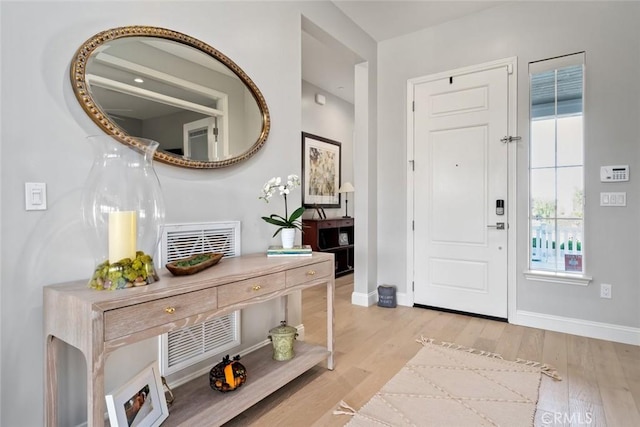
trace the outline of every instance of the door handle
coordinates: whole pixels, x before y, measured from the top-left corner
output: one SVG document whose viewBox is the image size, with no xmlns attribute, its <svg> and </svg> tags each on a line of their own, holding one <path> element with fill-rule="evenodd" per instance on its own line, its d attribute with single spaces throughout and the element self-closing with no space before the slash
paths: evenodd
<svg viewBox="0 0 640 427">
<path fill-rule="evenodd" d="M 504 230 L 505 228 L 505 223 L 503 222 L 496 222 L 496 224 L 494 225 L 487 225 L 488 228 L 495 228 L 499 230 Z"/>
<path fill-rule="evenodd" d="M 500 141 L 504 143 L 508 143 L 521 140 L 522 138 L 519 136 L 506 136 L 502 138 L 501 139 Z"/>
</svg>

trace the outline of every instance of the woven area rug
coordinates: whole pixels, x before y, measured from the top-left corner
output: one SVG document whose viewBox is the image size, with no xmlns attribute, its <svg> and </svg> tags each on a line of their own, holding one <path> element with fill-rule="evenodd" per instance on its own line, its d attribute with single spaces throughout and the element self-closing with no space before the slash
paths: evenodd
<svg viewBox="0 0 640 427">
<path fill-rule="evenodd" d="M 425 346 L 373 397 L 358 412 L 341 401 L 341 409 L 333 413 L 353 416 L 347 425 L 351 427 L 380 425 L 387 426 L 511 426 L 533 426 L 542 373 L 559 380 L 557 373 L 549 366 L 525 360 L 507 361 L 497 354 L 477 350 L 449 343 L 436 343 L 430 339 L 417 340 Z"/>
</svg>

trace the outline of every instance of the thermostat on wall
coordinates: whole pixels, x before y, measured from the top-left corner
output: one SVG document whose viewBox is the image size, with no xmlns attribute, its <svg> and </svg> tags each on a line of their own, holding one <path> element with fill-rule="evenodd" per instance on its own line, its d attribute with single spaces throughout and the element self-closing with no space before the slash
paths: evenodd
<svg viewBox="0 0 640 427">
<path fill-rule="evenodd" d="M 614 182 L 629 181 L 629 165 L 616 165 L 614 166 L 601 166 L 600 176 L 601 182 Z"/>
</svg>

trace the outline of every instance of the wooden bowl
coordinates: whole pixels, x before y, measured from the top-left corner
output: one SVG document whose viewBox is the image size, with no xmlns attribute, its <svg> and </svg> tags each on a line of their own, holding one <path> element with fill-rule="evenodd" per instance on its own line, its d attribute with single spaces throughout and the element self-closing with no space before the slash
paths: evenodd
<svg viewBox="0 0 640 427">
<path fill-rule="evenodd" d="M 223 256 L 223 253 L 201 253 L 203 254 L 198 254 L 182 259 L 177 260 L 166 264 L 166 268 L 174 275 L 178 276 L 194 274 L 210 267 L 218 263 Z"/>
</svg>

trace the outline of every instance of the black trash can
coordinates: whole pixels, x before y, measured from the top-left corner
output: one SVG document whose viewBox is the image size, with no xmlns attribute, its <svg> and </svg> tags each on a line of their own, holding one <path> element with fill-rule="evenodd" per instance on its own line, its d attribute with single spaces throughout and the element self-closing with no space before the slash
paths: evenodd
<svg viewBox="0 0 640 427">
<path fill-rule="evenodd" d="M 396 287 L 391 285 L 381 285 L 377 287 L 378 293 L 378 306 L 383 307 L 390 308 L 394 308 L 397 306 L 396 295 Z"/>
</svg>

